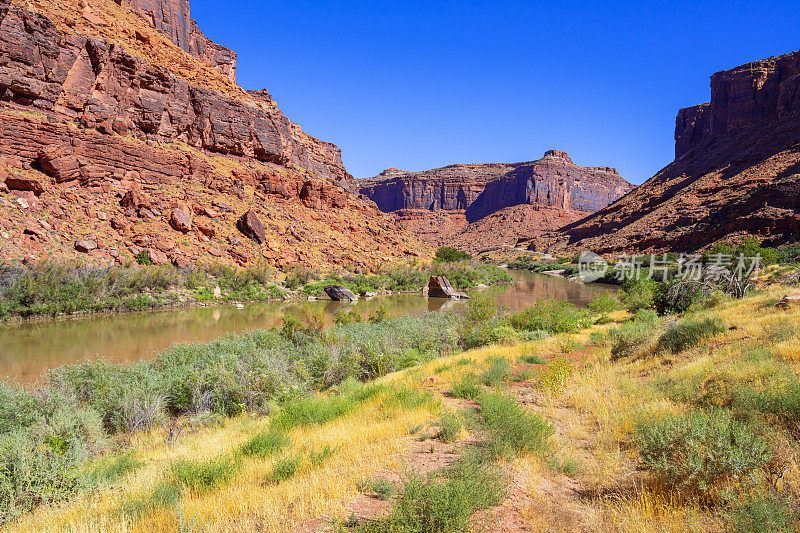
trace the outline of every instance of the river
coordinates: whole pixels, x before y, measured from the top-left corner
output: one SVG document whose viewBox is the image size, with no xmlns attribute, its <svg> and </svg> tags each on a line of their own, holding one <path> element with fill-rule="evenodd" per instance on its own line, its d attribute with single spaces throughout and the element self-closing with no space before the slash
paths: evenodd
<svg viewBox="0 0 800 533">
<path fill-rule="evenodd" d="M 276 325 L 285 313 L 299 310 L 304 307 L 315 312 L 323 311 L 329 323 L 337 310 L 353 307 L 367 317 L 384 304 L 389 315 L 415 314 L 446 309 L 459 310 L 465 307 L 467 303 L 434 298 L 429 299 L 418 294 L 396 294 L 360 301 L 355 304 L 326 301 L 267 302 L 247 304 L 241 309 L 231 306 L 178 308 L 143 312 L 83 316 L 31 321 L 20 324 L 0 326 L 0 375 L 12 381 L 28 384 L 33 383 L 43 376 L 47 370 L 63 365 L 98 359 L 129 361 L 149 357 L 177 342 L 206 341 L 229 334 Z M 575 283 L 565 279 L 534 274 L 526 271 L 508 271 L 514 279 L 513 283 L 489 287 L 481 292 L 493 297 L 499 306 L 514 310 L 523 309 L 538 299 L 561 299 L 585 306 L 596 294 L 615 289 L 607 285 Z"/>
</svg>

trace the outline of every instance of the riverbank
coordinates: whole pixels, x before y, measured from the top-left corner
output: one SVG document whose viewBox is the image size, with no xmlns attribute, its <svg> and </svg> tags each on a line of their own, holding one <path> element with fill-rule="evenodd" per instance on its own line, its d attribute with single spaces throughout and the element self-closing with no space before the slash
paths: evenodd
<svg viewBox="0 0 800 533">
<path fill-rule="evenodd" d="M 84 462 L 139 434 L 163 431 L 170 433 L 247 414 L 270 413 L 282 405 L 284 410 L 303 404 L 317 390 L 366 390 L 355 384 L 471 348 L 492 343 L 513 343 L 546 336 L 548 331 L 576 330 L 592 320 L 589 312 L 571 304 L 543 300 L 519 314 L 499 315 L 494 300 L 479 297 L 470 302 L 467 315 L 444 313 L 388 318 L 379 313 L 366 317 L 351 311 L 330 330 L 315 315 L 286 316 L 281 327 L 233 336 L 207 343 L 176 345 L 152 360 L 126 364 L 95 362 L 52 370 L 43 383 L 30 390 L 11 385 L 0 386 L 0 435 L 3 491 L 0 509 L 6 521 L 43 502 L 57 501 L 94 489 L 99 481 L 82 468 Z M 317 417 L 316 408 L 302 416 Z M 547 321 L 557 315 L 557 325 Z"/>
<path fill-rule="evenodd" d="M 173 266 L 131 265 L 120 267 L 97 268 L 86 264 L 61 264 L 45 262 L 29 266 L 0 265 L 0 321 L 109 312 L 139 311 L 151 309 L 297 299 L 323 296 L 323 288 L 328 285 L 343 285 L 358 294 L 369 293 L 383 294 L 422 291 L 431 275 L 444 275 L 460 290 L 512 280 L 507 273 L 495 266 L 473 261 L 464 261 L 456 263 L 437 263 L 427 268 L 403 268 L 376 275 L 337 274 L 327 275 L 304 269 L 293 271 L 284 276 L 265 265 L 255 265 L 241 269 L 225 266 L 213 266 L 191 269 L 179 269 Z"/>
<path fill-rule="evenodd" d="M 132 433 L 105 430 L 123 448 L 103 453 L 78 468 L 90 482 L 73 486 L 67 504 L 47 506 L 7 526 L 9 531 L 102 529 L 137 531 L 262 529 L 272 531 L 323 531 L 326 523 L 349 531 L 457 531 L 470 522 L 496 531 L 516 528 L 642 531 L 687 530 L 700 524 L 704 530 L 790 530 L 797 525 L 797 445 L 795 436 L 800 308 L 775 307 L 787 289 L 772 289 L 738 298 L 707 298 L 682 314 L 660 317 L 645 307 L 632 314 L 598 302 L 596 314 L 552 302 L 515 315 L 486 317 L 492 311 L 476 299 L 466 317 L 424 317 L 405 328 L 394 322 L 347 324 L 322 333 L 323 343 L 340 354 L 361 353 L 359 370 L 372 369 L 375 380 L 361 386 L 347 376 L 321 394 L 294 393 L 226 414 L 225 405 L 245 404 L 259 395 L 219 394 L 233 385 L 226 379 L 210 380 L 219 401 L 195 401 L 202 409 Z M 105 381 L 144 391 L 152 373 L 178 374 L 175 382 L 184 383 L 183 364 L 195 370 L 217 367 L 221 360 L 236 368 L 256 346 L 262 355 L 283 353 L 275 348 L 315 337 L 306 326 L 182 348 L 163 359 L 163 368 L 135 366 L 109 372 L 90 366 L 68 370 L 59 384 L 95 379 L 93 385 L 75 388 L 79 410 L 94 404 L 99 412 L 136 412 L 108 402 L 119 387 L 96 387 Z M 72 441 L 44 431 L 42 445 L 23 448 L 72 458 Z M 47 405 L 46 394 L 28 398 L 20 393 L 3 413 L 26 413 L 13 405 Z M 270 365 L 304 377 L 314 365 L 277 364 L 273 354 Z M 429 356 L 398 370 L 399 355 L 418 352 Z M 396 345 L 425 323 L 429 327 L 406 344 Z M 467 351 L 470 339 L 490 342 L 489 346 Z M 360 350 L 341 349 L 343 337 L 356 342 Z M 392 336 L 375 350 L 378 330 Z M 177 396 L 191 406 L 190 394 Z M 513 332 L 524 336 L 495 338 Z"/>
</svg>

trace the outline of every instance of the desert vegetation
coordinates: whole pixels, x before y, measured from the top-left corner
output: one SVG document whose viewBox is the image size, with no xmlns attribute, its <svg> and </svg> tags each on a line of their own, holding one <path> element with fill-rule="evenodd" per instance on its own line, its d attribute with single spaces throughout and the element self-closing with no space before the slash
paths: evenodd
<svg viewBox="0 0 800 533">
<path fill-rule="evenodd" d="M 800 418 L 800 382 L 797 378 L 799 309 L 774 306 L 787 290 L 779 287 L 750 291 L 741 297 L 713 291 L 696 295 L 683 311 L 659 309 L 658 292 L 632 282 L 619 297 L 600 296 L 585 310 L 562 302 L 542 301 L 516 314 L 497 309 L 489 299 L 476 298 L 464 314 L 433 313 L 419 317 L 350 317 L 327 329 L 313 316 L 286 317 L 283 326 L 206 343 L 175 346 L 148 362 L 124 365 L 93 363 L 57 369 L 37 388 L 2 387 L 2 516 L 10 531 L 90 528 L 148 530 L 256 528 L 289 530 L 314 524 L 343 531 L 453 532 L 530 525 L 542 529 L 649 531 L 677 530 L 792 531 L 799 525 L 797 481 L 797 423 Z"/>
<path fill-rule="evenodd" d="M 302 268 L 283 276 L 266 264 L 253 264 L 245 268 L 237 268 L 225 265 L 210 265 L 183 270 L 172 266 L 133 263 L 125 266 L 99 267 L 81 263 L 42 262 L 27 266 L 0 264 L 0 319 L 21 318 L 107 311 L 141 310 L 172 305 L 184 305 L 207 302 L 211 303 L 240 302 L 323 295 L 323 288 L 328 285 L 344 285 L 358 294 L 367 293 L 421 291 L 431 275 L 446 275 L 455 288 L 462 289 L 511 280 L 506 272 L 492 265 L 467 260 L 454 263 L 437 262 L 429 268 L 409 267 L 392 269 L 382 274 L 356 275 L 325 275 Z"/>
</svg>

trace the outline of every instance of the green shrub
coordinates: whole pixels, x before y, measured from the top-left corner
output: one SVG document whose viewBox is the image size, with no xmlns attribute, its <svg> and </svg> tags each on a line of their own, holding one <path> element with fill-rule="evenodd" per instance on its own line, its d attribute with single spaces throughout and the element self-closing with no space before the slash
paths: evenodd
<svg viewBox="0 0 800 533">
<path fill-rule="evenodd" d="M 655 308 L 655 299 L 659 284 L 652 279 L 645 277 L 635 277 L 627 280 L 623 283 L 621 291 L 621 300 L 628 311 L 635 313 L 640 310 Z"/>
<path fill-rule="evenodd" d="M 755 390 L 750 387 L 743 387 L 736 392 L 734 400 L 735 407 L 744 412 L 754 410 L 775 415 L 792 426 L 800 424 L 800 379 L 793 376 L 781 379 L 774 379 L 769 387 L 759 390 Z"/>
<path fill-rule="evenodd" d="M 458 381 L 455 382 L 451 389 L 451 392 L 454 397 L 469 400 L 476 400 L 481 391 L 480 387 L 476 378 L 473 374 L 468 373 L 461 376 Z"/>
<path fill-rule="evenodd" d="M 246 443 L 241 446 L 240 450 L 243 455 L 264 458 L 272 455 L 280 451 L 290 445 L 290 439 L 285 433 L 278 431 L 273 430 L 269 431 L 262 431 L 250 438 Z"/>
<path fill-rule="evenodd" d="M 740 480 L 769 461 L 771 456 L 768 444 L 747 425 L 736 420 L 729 411 L 696 411 L 682 415 L 668 415 L 661 418 L 640 421 L 636 430 L 636 441 L 640 448 L 640 458 L 643 466 L 652 472 L 657 478 L 682 490 L 696 490 L 702 493 L 710 492 L 717 483 L 726 480 Z"/>
<path fill-rule="evenodd" d="M 659 315 L 676 314 L 683 313 L 693 308 L 696 308 L 710 299 L 713 294 L 710 288 L 706 284 L 699 282 L 684 281 L 673 279 L 665 282 L 661 282 L 656 285 L 653 295 L 653 301 L 655 308 Z"/>
<path fill-rule="evenodd" d="M 484 421 L 490 433 L 490 449 L 492 454 L 497 457 L 508 457 L 514 453 L 542 453 L 548 449 L 548 440 L 553 433 L 553 427 L 540 416 L 529 411 L 516 403 L 515 399 L 507 394 L 484 392 L 478 399 Z"/>
<path fill-rule="evenodd" d="M 90 477 L 97 482 L 105 482 L 110 483 L 122 478 L 144 466 L 144 463 L 138 459 L 131 451 L 112 458 L 107 458 L 93 465 L 90 472 Z"/>
<path fill-rule="evenodd" d="M 453 413 L 446 412 L 442 414 L 439 424 L 440 428 L 438 438 L 444 443 L 451 443 L 457 441 L 462 427 L 461 421 L 457 415 Z"/>
<path fill-rule="evenodd" d="M 173 483 L 167 482 L 162 482 L 157 484 L 150 493 L 124 501 L 119 508 L 119 513 L 123 514 L 135 522 L 140 522 L 143 517 L 162 509 L 175 506 L 181 501 L 181 488 Z"/>
<path fill-rule="evenodd" d="M 509 316 L 509 321 L 515 329 L 529 331 L 542 330 L 552 333 L 575 333 L 581 328 L 588 327 L 591 322 L 587 312 L 568 302 L 557 300 L 540 300 L 520 313 Z"/>
<path fill-rule="evenodd" d="M 383 500 L 389 500 L 397 491 L 397 487 L 392 483 L 384 479 L 361 479 L 356 482 L 356 486 L 358 491 L 371 497 Z"/>
<path fill-rule="evenodd" d="M 522 355 L 519 359 L 526 364 L 543 365 L 547 363 L 540 355 L 536 354 L 528 354 L 526 355 Z"/>
<path fill-rule="evenodd" d="M 797 509 L 790 497 L 778 493 L 771 492 L 749 499 L 735 502 L 729 514 L 729 520 L 732 531 L 742 533 L 773 533 L 797 531 L 800 520 Z"/>
<path fill-rule="evenodd" d="M 479 295 L 468 301 L 467 316 L 470 322 L 477 323 L 484 323 L 492 321 L 497 315 L 497 310 L 496 303 L 494 299 L 485 295 Z"/>
<path fill-rule="evenodd" d="M 277 484 L 290 479 L 294 477 L 298 468 L 300 462 L 299 458 L 284 457 L 276 461 L 266 479 L 270 483 Z"/>
<path fill-rule="evenodd" d="M 232 481 L 239 469 L 239 464 L 231 457 L 217 457 L 205 461 L 185 460 L 180 460 L 172 464 L 172 473 L 175 483 L 180 486 L 184 486 L 197 493 L 207 492 L 224 486 Z"/>
<path fill-rule="evenodd" d="M 674 353 L 679 353 L 685 350 L 698 345 L 705 339 L 728 330 L 722 321 L 719 317 L 682 321 L 670 327 L 664 334 L 659 341 L 658 346 L 660 350 L 668 350 Z"/>
<path fill-rule="evenodd" d="M 777 248 L 777 258 L 779 263 L 794 265 L 800 264 L 800 242 L 788 245 Z"/>
<path fill-rule="evenodd" d="M 502 472 L 497 468 L 478 460 L 458 461 L 438 477 L 436 473 L 426 476 L 410 472 L 404 480 L 402 489 L 388 517 L 361 525 L 357 531 L 375 533 L 455 533 L 470 530 L 470 518 L 475 511 L 491 507 L 499 503 L 505 494 Z"/>
<path fill-rule="evenodd" d="M 98 477 L 82 471 L 80 467 L 99 452 L 105 446 L 105 437 L 99 416 L 94 410 L 79 406 L 74 398 L 53 390 L 35 397 L 25 390 L 0 384 L 0 525 L 7 522 L 39 505 L 64 500 L 97 481 Z"/>
<path fill-rule="evenodd" d="M 467 253 L 457 249 L 450 247 L 441 247 L 436 251 L 435 258 L 440 261 L 447 262 L 455 262 L 467 260 L 471 259 L 471 256 Z"/>
<path fill-rule="evenodd" d="M 490 387 L 507 380 L 509 378 L 511 371 L 509 362 L 505 359 L 500 357 L 492 357 L 489 361 L 490 364 L 488 369 L 481 375 L 481 382 L 485 385 Z"/>
<path fill-rule="evenodd" d="M 604 293 L 595 296 L 587 306 L 592 313 L 598 314 L 602 314 L 618 310 L 622 308 L 621 301 L 610 294 Z"/>
<path fill-rule="evenodd" d="M 625 323 L 618 327 L 610 329 L 608 333 L 612 346 L 611 350 L 612 360 L 630 356 L 646 348 L 655 336 L 660 323 L 658 317 L 654 311 L 650 310 L 638 310 L 633 321 Z"/>
</svg>

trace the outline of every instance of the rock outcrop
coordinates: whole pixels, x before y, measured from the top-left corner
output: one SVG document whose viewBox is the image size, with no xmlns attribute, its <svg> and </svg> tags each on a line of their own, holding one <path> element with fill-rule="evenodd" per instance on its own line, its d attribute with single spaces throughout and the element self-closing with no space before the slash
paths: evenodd
<svg viewBox="0 0 800 533">
<path fill-rule="evenodd" d="M 420 172 L 407 172 L 390 168 L 374 178 L 359 181 L 361 193 L 375 202 L 380 209 L 387 212 L 395 212 L 405 227 L 435 245 L 454 245 L 474 252 L 494 246 L 514 244 L 520 239 L 530 238 L 542 232 L 553 230 L 584 217 L 620 198 L 634 188 L 611 167 L 578 167 L 563 151 L 549 150 L 541 160 L 508 164 L 461 164 Z"/>
<path fill-rule="evenodd" d="M 676 160 L 620 201 L 575 224 L 565 227 L 561 233 L 540 237 L 530 244 L 534 248 L 553 251 L 589 249 L 602 253 L 684 251 L 691 252 L 703 249 L 718 241 L 735 240 L 751 234 L 771 245 L 800 241 L 800 73 L 800 51 L 715 73 L 711 78 L 712 102 L 680 110 L 676 122 Z"/>
<path fill-rule="evenodd" d="M 169 36 L 170 40 L 183 50 L 203 60 L 234 82 L 236 82 L 236 63 L 237 57 L 235 52 L 208 39 L 199 29 L 196 22 L 191 18 L 189 0 L 125 0 L 155 28 Z"/>
<path fill-rule="evenodd" d="M 712 137 L 734 133 L 766 121 L 779 120 L 800 113 L 800 52 L 795 52 L 749 63 L 732 69 L 718 72 L 711 76 L 711 102 L 680 110 L 676 122 L 676 161 Z"/>
<path fill-rule="evenodd" d="M 343 166 L 337 146 L 310 137 L 283 115 L 267 91 L 244 91 L 235 84 L 232 68 L 236 62 L 215 61 L 210 50 L 224 50 L 203 37 L 190 18 L 187 0 L 26 0 L 0 0 L 0 228 L 0 260 L 60 259 L 87 253 L 95 263 L 127 262 L 139 256 L 183 266 L 199 262 L 245 263 L 264 260 L 283 270 L 297 266 L 368 271 L 430 255 L 430 250 L 358 194 L 355 182 Z M 236 222 L 244 216 L 253 223 L 245 225 L 252 239 L 242 239 Z M 93 241 L 97 247 L 76 246 L 81 241 Z"/>
<path fill-rule="evenodd" d="M 596 211 L 608 205 L 635 188 L 620 176 L 614 167 L 577 167 L 566 153 L 558 150 L 551 150 L 540 160 L 521 165 L 498 179 L 489 182 L 484 190 L 466 210 L 467 220 L 472 223 L 507 207 L 524 204 L 588 213 Z"/>
<path fill-rule="evenodd" d="M 272 99 L 263 97 L 263 92 L 249 93 L 240 90 L 218 91 L 183 79 L 163 64 L 153 64 L 110 40 L 66 32 L 44 15 L 27 11 L 8 0 L 0 0 L 0 12 L 6 13 L 0 20 L 0 54 L 3 59 L 3 75 L 0 79 L 0 99 L 71 118 L 81 125 L 110 135 L 115 133 L 136 138 L 178 142 L 219 154 L 240 156 L 291 167 L 307 169 L 318 177 L 347 181 L 351 179 L 344 168 L 339 150 L 329 143 L 321 143 L 305 134 L 282 114 Z"/>
</svg>

